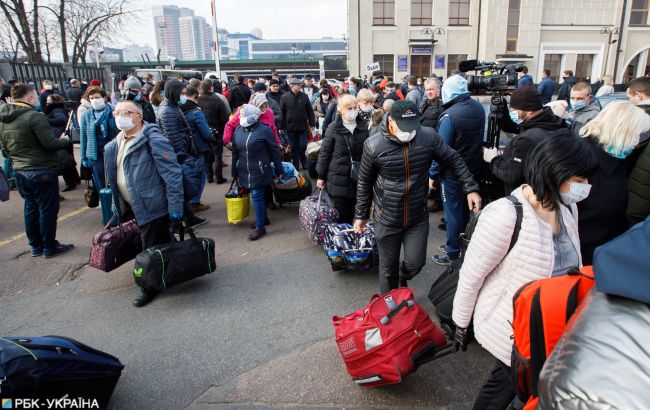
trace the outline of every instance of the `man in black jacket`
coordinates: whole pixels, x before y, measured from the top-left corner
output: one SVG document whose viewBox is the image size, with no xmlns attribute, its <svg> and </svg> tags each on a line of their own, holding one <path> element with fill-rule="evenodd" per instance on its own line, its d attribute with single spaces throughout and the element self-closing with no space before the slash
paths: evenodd
<svg viewBox="0 0 650 410">
<path fill-rule="evenodd" d="M 293 78 L 290 83 L 291 85 L 291 92 L 283 94 L 280 100 L 280 109 L 282 113 L 282 124 L 280 130 L 286 132 L 288 138 L 292 148 L 293 163 L 297 171 L 301 163 L 304 170 L 309 169 L 309 162 L 305 156 L 305 152 L 308 141 L 308 131 L 314 130 L 316 123 L 312 105 L 307 95 L 301 91 L 302 82 L 298 78 Z"/>
<path fill-rule="evenodd" d="M 427 202 L 428 188 L 428 170 L 433 160 L 452 170 L 466 192 L 469 208 L 474 212 L 480 211 L 481 199 L 478 193 L 479 187 L 461 157 L 452 149 L 445 144 L 433 129 L 420 126 L 415 104 L 409 101 L 397 101 L 382 123 L 381 131 L 366 140 L 358 180 L 354 230 L 359 233 L 365 230 L 370 214 L 370 206 L 374 199 L 375 236 L 378 242 L 380 263 L 379 276 L 381 294 L 401 286 L 406 286 L 406 281 L 417 275 L 425 264 L 428 233 L 429 229 Z M 400 266 L 399 259 L 402 245 L 404 249 L 404 258 Z"/>
<path fill-rule="evenodd" d="M 485 126 L 485 112 L 481 104 L 472 98 L 468 90 L 467 81 L 459 75 L 448 77 L 442 88 L 442 98 L 445 111 L 440 119 L 438 132 L 442 140 L 459 154 L 473 175 L 478 176 L 482 162 L 482 145 Z M 447 235 L 445 253 L 433 256 L 432 260 L 437 264 L 448 266 L 460 256 L 460 235 L 465 229 L 469 216 L 466 208 L 461 181 L 457 180 L 449 169 L 441 169 L 438 164 L 434 162 L 429 173 L 430 179 L 440 176 Z"/>
<path fill-rule="evenodd" d="M 499 155 L 496 147 L 484 150 L 484 160 L 489 163 L 492 173 L 504 183 L 505 191 L 508 194 L 525 182 L 524 173 L 526 159 L 535 146 L 546 136 L 558 132 L 564 132 L 570 136 L 565 121 L 555 115 L 550 107 L 543 107 L 541 96 L 534 86 L 527 86 L 513 91 L 510 100 L 510 108 L 509 115 L 504 116 L 501 125 L 503 131 L 517 134 L 505 148 L 503 154 Z"/>
<path fill-rule="evenodd" d="M 269 81 L 269 89 L 266 93 L 266 97 L 269 103 L 269 108 L 271 108 L 274 114 L 275 124 L 277 129 L 281 129 L 282 121 L 282 113 L 280 109 L 280 99 L 283 94 L 280 89 L 280 85 L 279 81 L 274 78 Z"/>
<path fill-rule="evenodd" d="M 74 101 L 78 103 L 80 103 L 82 96 L 83 98 L 84 90 L 81 88 L 79 80 L 75 79 L 71 79 L 70 82 L 71 87 L 67 90 L 66 95 L 68 101 Z"/>
<path fill-rule="evenodd" d="M 439 79 L 434 77 L 435 78 L 430 78 L 425 81 L 425 98 L 422 99 L 422 103 L 419 107 L 420 119 L 421 125 L 433 128 L 437 130 L 440 116 L 444 109 L 440 98 L 441 82 Z"/>
<path fill-rule="evenodd" d="M 236 74 L 235 79 L 236 84 L 232 86 L 230 90 L 229 101 L 231 109 L 233 113 L 240 107 L 244 104 L 249 103 L 252 93 L 248 86 L 244 83 L 245 77 L 239 74 Z"/>
<path fill-rule="evenodd" d="M 204 153 L 204 157 L 207 173 L 207 180 L 211 183 L 216 179 L 216 184 L 221 184 L 227 182 L 222 173 L 223 141 L 223 137 L 225 126 L 228 120 L 228 112 L 222 100 L 214 94 L 212 82 L 210 79 L 201 81 L 201 93 L 198 99 L 198 104 L 205 116 L 212 133 L 212 141 L 210 145 L 210 149 Z"/>
<path fill-rule="evenodd" d="M 573 74 L 572 70 L 565 70 L 563 73 L 563 82 L 558 93 L 557 101 L 563 100 L 570 104 L 570 92 L 574 85 L 576 85 L 577 81 Z"/>
<path fill-rule="evenodd" d="M 143 118 L 144 122 L 153 124 L 156 123 L 156 117 L 152 106 L 143 95 L 142 88 L 142 84 L 137 77 L 131 76 L 124 83 L 124 93 L 121 100 L 129 101 L 133 101 L 139 105 L 143 111 Z"/>
</svg>

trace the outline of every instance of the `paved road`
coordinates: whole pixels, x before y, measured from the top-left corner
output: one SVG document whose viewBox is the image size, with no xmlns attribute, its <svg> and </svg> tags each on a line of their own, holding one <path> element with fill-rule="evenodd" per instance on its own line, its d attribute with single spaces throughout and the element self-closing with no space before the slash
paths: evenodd
<svg viewBox="0 0 650 410">
<path fill-rule="evenodd" d="M 227 187 L 212 184 L 206 189 L 205 202 L 213 207 L 202 215 L 210 220 L 198 233 L 216 239 L 218 269 L 212 274 L 168 290 L 147 307 L 138 310 L 130 305 L 137 292 L 130 275 L 131 263 L 107 274 L 86 266 L 92 234 L 101 228 L 100 211 L 84 207 L 81 189 L 66 194 L 60 213 L 59 240 L 77 245 L 72 253 L 50 260 L 30 257 L 22 226 L 22 201 L 14 192 L 11 201 L 0 206 L 0 335 L 67 335 L 118 356 L 126 366 L 111 402 L 111 409 L 190 409 L 296 407 L 335 408 L 470 408 L 478 389 L 492 365 L 492 356 L 474 344 L 467 353 L 451 355 L 426 365 L 401 385 L 370 390 L 356 386 L 348 377 L 333 340 L 332 315 L 348 313 L 361 306 L 379 289 L 375 272 L 333 273 L 321 248 L 313 246 L 298 227 L 296 205 L 270 212 L 269 235 L 256 243 L 247 241 L 248 224 L 227 225 L 223 195 Z M 441 269 L 430 262 L 411 284 L 421 305 L 431 309 L 425 294 Z M 429 240 L 430 252 L 443 242 L 443 233 L 435 228 L 441 214 L 431 214 L 432 228 Z"/>
</svg>

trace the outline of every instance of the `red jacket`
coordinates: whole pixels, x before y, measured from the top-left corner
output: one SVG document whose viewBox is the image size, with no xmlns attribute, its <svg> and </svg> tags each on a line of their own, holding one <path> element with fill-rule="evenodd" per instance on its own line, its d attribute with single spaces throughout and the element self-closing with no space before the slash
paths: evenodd
<svg viewBox="0 0 650 410">
<path fill-rule="evenodd" d="M 232 137 L 236 128 L 240 125 L 240 108 L 234 114 L 232 118 L 227 123 L 225 127 L 223 142 L 227 144 L 231 143 Z M 276 142 L 281 145 L 277 129 L 275 125 L 275 120 L 273 112 L 270 108 L 267 108 L 260 118 L 260 121 L 264 124 L 268 125 L 273 130 L 275 137 Z"/>
</svg>

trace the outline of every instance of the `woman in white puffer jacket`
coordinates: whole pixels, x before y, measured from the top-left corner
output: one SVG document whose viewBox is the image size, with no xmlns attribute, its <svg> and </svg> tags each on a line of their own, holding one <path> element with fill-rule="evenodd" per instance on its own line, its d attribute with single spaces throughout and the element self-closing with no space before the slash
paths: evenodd
<svg viewBox="0 0 650 410">
<path fill-rule="evenodd" d="M 497 358 L 497 365 L 482 388 L 473 409 L 505 409 L 515 396 L 515 390 L 511 380 L 510 368 L 512 345 L 512 300 L 515 293 L 522 285 L 534 280 L 565 274 L 570 268 L 581 266 L 577 208 L 575 204 L 588 196 L 591 187 L 585 177 L 597 167 L 597 159 L 589 145 L 582 139 L 568 135 L 552 135 L 545 138 L 533 151 L 525 161 L 525 175 L 528 182 L 511 193 L 522 203 L 523 217 L 518 239 L 512 250 L 508 252 L 516 220 L 516 211 L 511 201 L 503 198 L 488 205 L 482 212 L 468 248 L 460 273 L 453 309 L 453 320 L 457 327 L 454 339 L 459 348 L 465 349 L 465 338 L 473 315 L 474 336 L 482 346 Z"/>
</svg>

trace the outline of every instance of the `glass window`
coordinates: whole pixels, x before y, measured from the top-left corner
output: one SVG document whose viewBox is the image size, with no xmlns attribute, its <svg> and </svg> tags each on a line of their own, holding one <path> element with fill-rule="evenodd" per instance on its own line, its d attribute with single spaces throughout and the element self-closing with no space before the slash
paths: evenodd
<svg viewBox="0 0 650 410">
<path fill-rule="evenodd" d="M 467 54 L 449 54 L 447 57 L 447 77 L 451 76 L 452 71 L 457 70 L 458 70 L 459 66 L 459 63 L 462 61 L 467 60 Z"/>
<path fill-rule="evenodd" d="M 594 55 L 590 54 L 577 54 L 577 60 L 575 76 L 578 81 L 586 81 L 587 77 L 591 77 L 593 62 Z"/>
<path fill-rule="evenodd" d="M 390 54 L 384 54 L 380 55 L 373 55 L 373 62 L 379 62 L 381 70 L 379 75 L 387 76 L 392 78 L 394 74 L 394 55 Z"/>
<path fill-rule="evenodd" d="M 623 82 L 625 84 L 629 83 L 631 81 L 636 78 L 637 66 L 638 68 L 640 58 L 640 54 L 633 59 L 627 67 L 624 73 Z"/>
<path fill-rule="evenodd" d="M 422 25 L 432 25 L 432 10 L 433 0 L 411 0 L 411 25 L 415 26 Z"/>
<path fill-rule="evenodd" d="M 517 50 L 519 28 L 520 12 L 520 0 L 509 0 L 508 20 L 507 24 L 506 47 L 506 52 L 516 52 Z"/>
<path fill-rule="evenodd" d="M 470 0 L 450 0 L 449 7 L 449 25 L 469 25 L 470 4 Z"/>
<path fill-rule="evenodd" d="M 373 0 L 373 25 L 394 25 L 395 9 L 395 0 Z"/>
<path fill-rule="evenodd" d="M 643 25 L 647 24 L 648 12 L 648 0 L 633 0 L 632 5 L 629 25 Z"/>
<path fill-rule="evenodd" d="M 544 58 L 544 69 L 548 69 L 550 72 L 550 76 L 553 81 L 557 82 L 559 78 L 562 59 L 562 54 L 546 54 Z"/>
</svg>

